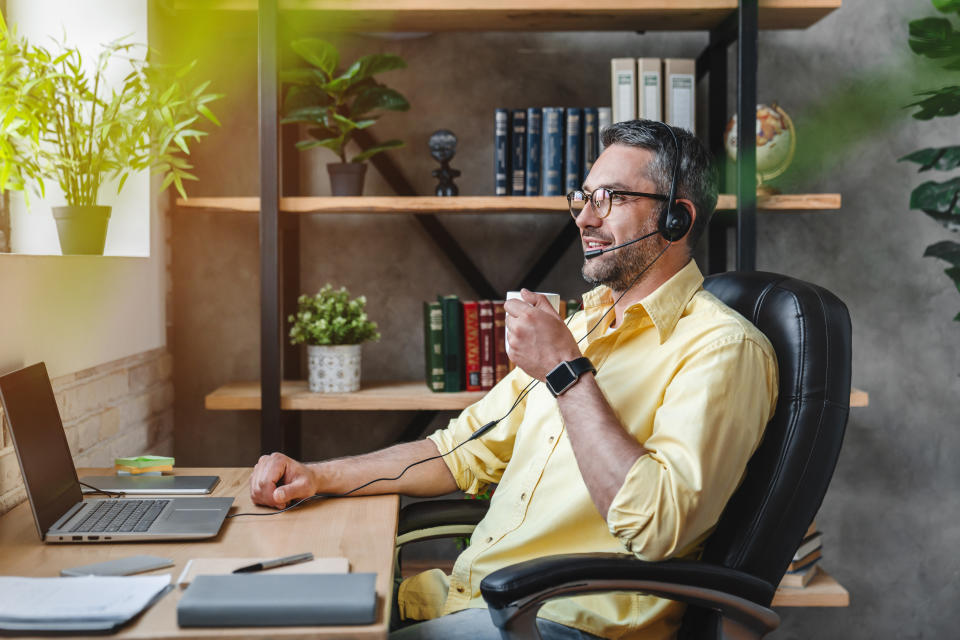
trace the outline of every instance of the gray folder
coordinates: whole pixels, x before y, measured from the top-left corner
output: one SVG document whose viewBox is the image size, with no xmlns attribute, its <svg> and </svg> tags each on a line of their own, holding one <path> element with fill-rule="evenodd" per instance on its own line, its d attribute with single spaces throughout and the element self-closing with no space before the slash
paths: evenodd
<svg viewBox="0 0 960 640">
<path fill-rule="evenodd" d="M 178 625 L 182 627 L 349 625 L 370 624 L 376 620 L 376 606 L 375 573 L 324 574 L 272 574 L 266 572 L 248 574 L 198 575 L 186 590 L 177 606 Z"/>
</svg>

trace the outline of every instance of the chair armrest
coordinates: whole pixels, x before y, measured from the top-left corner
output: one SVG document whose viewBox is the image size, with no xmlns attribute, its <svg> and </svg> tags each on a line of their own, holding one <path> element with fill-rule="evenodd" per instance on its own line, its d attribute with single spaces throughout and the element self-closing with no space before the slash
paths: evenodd
<svg viewBox="0 0 960 640">
<path fill-rule="evenodd" d="M 759 638 L 778 626 L 780 617 L 766 606 L 772 601 L 775 587 L 754 576 L 728 568 L 691 561 L 644 562 L 632 556 L 620 554 L 568 554 L 541 558 L 516 564 L 491 573 L 480 583 L 481 592 L 490 609 L 491 616 L 506 638 L 537 638 L 535 621 L 536 613 L 545 602 L 551 599 L 585 593 L 608 591 L 637 591 L 716 610 L 723 614 L 725 627 L 731 630 L 731 637 Z"/>
<path fill-rule="evenodd" d="M 406 506 L 399 513 L 397 542 L 398 546 L 414 541 L 455 536 L 468 536 L 485 515 L 489 506 L 489 501 L 457 499 L 416 502 Z"/>
</svg>

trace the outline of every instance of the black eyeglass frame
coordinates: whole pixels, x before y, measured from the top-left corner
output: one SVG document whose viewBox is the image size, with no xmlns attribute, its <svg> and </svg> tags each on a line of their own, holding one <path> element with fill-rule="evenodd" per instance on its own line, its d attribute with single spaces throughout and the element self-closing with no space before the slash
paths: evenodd
<svg viewBox="0 0 960 640">
<path fill-rule="evenodd" d="M 662 194 L 656 194 L 641 192 L 637 192 L 622 190 L 615 190 L 599 188 L 591 192 L 584 190 L 577 190 L 567 193 L 568 209 L 575 220 L 588 202 L 594 206 L 597 217 L 602 219 L 607 217 L 612 210 L 612 196 L 626 196 L 643 197 L 665 202 L 669 197 Z M 607 192 L 610 197 L 607 200 L 608 204 L 605 212 L 601 212 L 593 198 L 593 194 L 601 190 Z M 574 195 L 580 193 L 586 197 L 582 200 L 577 200 L 585 204 L 577 211 L 573 210 Z"/>
</svg>

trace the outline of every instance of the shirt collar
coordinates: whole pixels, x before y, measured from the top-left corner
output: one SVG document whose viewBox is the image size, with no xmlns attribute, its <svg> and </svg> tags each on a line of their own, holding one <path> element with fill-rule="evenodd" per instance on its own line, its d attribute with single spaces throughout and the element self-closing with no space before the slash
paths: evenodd
<svg viewBox="0 0 960 640">
<path fill-rule="evenodd" d="M 638 311 L 638 306 L 650 318 L 658 332 L 660 345 L 671 335 L 687 305 L 701 287 L 704 279 L 695 261 L 691 259 L 686 265 L 654 291 L 626 311 L 625 323 L 630 321 L 630 317 Z M 604 284 L 584 294 L 584 307 L 588 318 L 598 317 L 596 313 L 602 313 L 597 307 L 607 307 L 614 302 L 611 290 Z M 611 313 L 604 321 L 605 327 L 599 328 L 605 330 L 614 319 Z M 591 324 L 597 320 L 590 320 Z"/>
</svg>

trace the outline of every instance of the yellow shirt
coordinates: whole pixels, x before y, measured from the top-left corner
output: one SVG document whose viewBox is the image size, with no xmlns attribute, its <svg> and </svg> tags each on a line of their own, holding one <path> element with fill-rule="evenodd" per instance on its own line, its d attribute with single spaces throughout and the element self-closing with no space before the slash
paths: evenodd
<svg viewBox="0 0 960 640">
<path fill-rule="evenodd" d="M 487 434 L 444 458 L 460 489 L 474 494 L 490 483 L 499 483 L 487 514 L 471 536 L 471 546 L 460 555 L 449 577 L 435 569 L 404 580 L 398 593 L 401 617 L 424 620 L 468 608 L 486 608 L 479 589 L 481 580 L 495 570 L 525 560 L 554 554 L 616 551 L 648 560 L 696 556 L 736 487 L 774 409 L 777 391 L 776 357 L 767 339 L 750 323 L 702 288 L 703 277 L 693 260 L 657 290 L 628 309 L 618 329 L 608 332 L 614 312 L 599 320 L 614 300 L 608 287 L 598 287 L 584 296 L 584 308 L 569 324 L 578 339 L 600 320 L 600 324 L 579 346 L 597 368 L 596 381 L 625 428 L 649 451 L 635 462 L 605 515 L 598 513 L 581 476 L 555 399 L 544 384 L 538 384 L 515 410 Z M 672 601 L 645 595 L 618 593 L 579 596 L 547 602 L 539 616 L 607 638 L 669 638 L 674 636 L 685 606 Z M 517 368 L 445 428 L 430 436 L 441 453 L 448 452 L 486 422 L 503 416 L 531 378 Z"/>
</svg>

